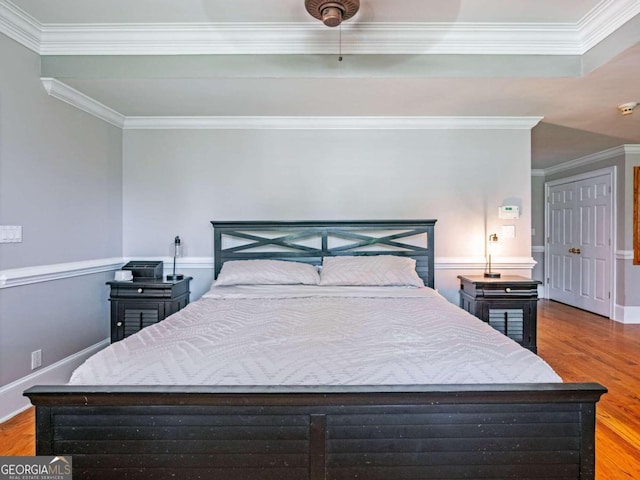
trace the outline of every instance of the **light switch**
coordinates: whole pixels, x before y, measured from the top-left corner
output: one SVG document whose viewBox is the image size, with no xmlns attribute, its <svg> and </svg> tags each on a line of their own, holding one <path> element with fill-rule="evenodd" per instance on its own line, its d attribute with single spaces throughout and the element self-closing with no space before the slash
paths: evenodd
<svg viewBox="0 0 640 480">
<path fill-rule="evenodd" d="M 22 226 L 0 225 L 0 243 L 18 243 L 22 242 Z"/>
<path fill-rule="evenodd" d="M 502 225 L 502 237 L 500 238 L 515 238 L 515 225 Z"/>
</svg>

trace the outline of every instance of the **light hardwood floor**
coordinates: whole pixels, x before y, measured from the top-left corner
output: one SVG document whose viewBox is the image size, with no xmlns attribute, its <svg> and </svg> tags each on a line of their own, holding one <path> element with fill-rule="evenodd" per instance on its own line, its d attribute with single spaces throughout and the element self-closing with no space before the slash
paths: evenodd
<svg viewBox="0 0 640 480">
<path fill-rule="evenodd" d="M 4 423 L 0 424 L 0 456 L 30 456 L 35 455 L 35 436 L 34 432 L 35 426 L 35 418 L 34 409 L 31 408 Z"/>
<path fill-rule="evenodd" d="M 551 301 L 542 300 L 538 302 L 538 354 L 548 362 L 564 380 L 573 382 L 594 381 L 600 383 L 610 390 L 597 405 L 596 455 L 596 472 L 598 480 L 640 479 L 640 325 L 626 325 Z"/>
<path fill-rule="evenodd" d="M 538 352 L 565 380 L 574 382 L 597 381 L 610 390 L 597 405 L 597 430 L 596 434 L 597 450 L 596 471 L 598 480 L 640 479 L 640 325 L 625 325 L 554 302 L 542 300 L 538 303 Z M 0 455 L 33 455 L 35 450 L 34 443 L 34 415 L 31 409 L 0 425 Z"/>
</svg>

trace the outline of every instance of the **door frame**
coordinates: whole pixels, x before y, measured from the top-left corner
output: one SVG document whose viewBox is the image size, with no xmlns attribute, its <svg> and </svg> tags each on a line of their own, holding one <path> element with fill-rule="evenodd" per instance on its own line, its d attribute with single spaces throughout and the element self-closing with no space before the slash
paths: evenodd
<svg viewBox="0 0 640 480">
<path fill-rule="evenodd" d="M 611 200 L 610 213 L 611 217 L 610 226 L 610 233 L 611 243 L 609 247 L 610 251 L 610 288 L 609 311 L 608 318 L 614 319 L 617 292 L 616 267 L 616 261 L 615 250 L 617 243 L 616 233 L 617 229 L 617 166 L 612 166 L 545 182 L 545 206 L 544 213 L 545 217 L 544 258 L 544 279 L 545 292 L 549 292 L 550 270 L 549 246 L 550 236 L 550 215 L 549 211 L 550 203 L 550 188 L 559 185 L 566 183 L 571 183 L 603 175 L 609 175 L 611 179 Z"/>
</svg>

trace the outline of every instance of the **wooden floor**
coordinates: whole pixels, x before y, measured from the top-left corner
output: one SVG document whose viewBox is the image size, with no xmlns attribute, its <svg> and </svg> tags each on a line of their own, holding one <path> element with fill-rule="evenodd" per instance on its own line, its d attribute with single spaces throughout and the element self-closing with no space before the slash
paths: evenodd
<svg viewBox="0 0 640 480">
<path fill-rule="evenodd" d="M 640 325 L 625 325 L 554 302 L 542 299 L 538 304 L 538 354 L 548 362 L 564 380 L 574 382 L 597 381 L 609 389 L 597 405 L 596 454 L 596 479 L 602 480 L 640 479 Z"/>
<path fill-rule="evenodd" d="M 0 456 L 30 456 L 35 455 L 35 418 L 34 409 L 32 408 L 16 416 L 4 423 L 0 424 Z"/>
<path fill-rule="evenodd" d="M 538 303 L 538 352 L 564 379 L 571 382 L 596 381 L 607 387 L 609 391 L 597 405 L 597 480 L 611 480 L 640 479 L 640 325 L 625 325 L 554 302 L 542 300 Z M 34 456 L 34 415 L 31 409 L 0 425 L 0 455 Z"/>
</svg>

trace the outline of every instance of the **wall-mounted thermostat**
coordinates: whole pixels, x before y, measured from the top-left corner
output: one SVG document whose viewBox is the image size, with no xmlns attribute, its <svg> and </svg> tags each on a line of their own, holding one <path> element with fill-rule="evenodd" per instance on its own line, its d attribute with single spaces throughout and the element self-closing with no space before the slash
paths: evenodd
<svg viewBox="0 0 640 480">
<path fill-rule="evenodd" d="M 519 216 L 519 207 L 513 205 L 509 206 L 499 206 L 499 219 L 517 219 Z"/>
</svg>

